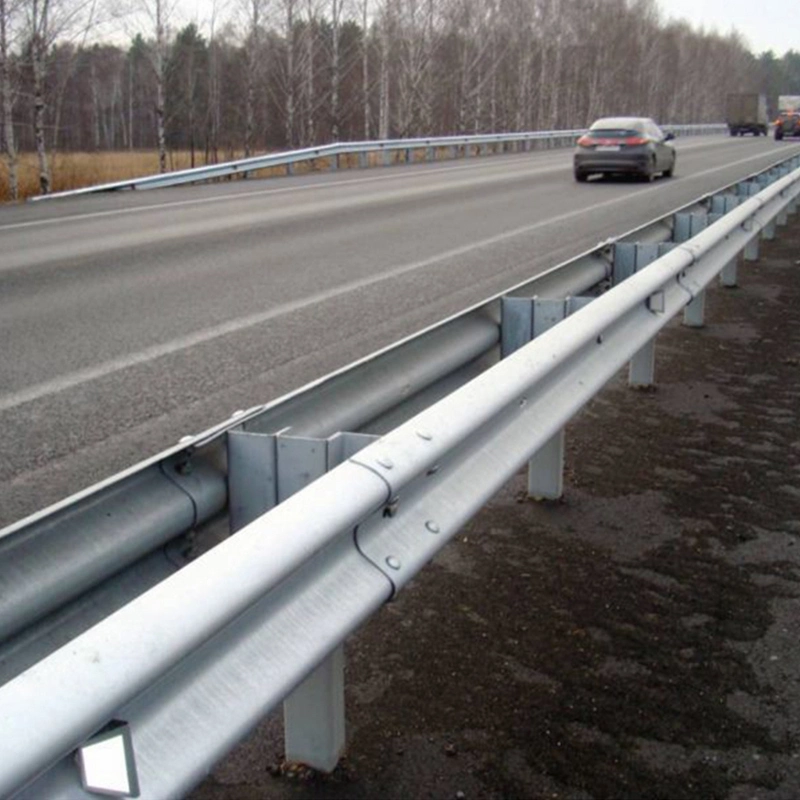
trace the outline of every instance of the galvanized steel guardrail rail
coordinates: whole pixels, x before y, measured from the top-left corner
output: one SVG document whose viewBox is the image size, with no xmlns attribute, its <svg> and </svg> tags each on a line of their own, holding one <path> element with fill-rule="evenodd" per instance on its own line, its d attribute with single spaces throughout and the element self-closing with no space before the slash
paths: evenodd
<svg viewBox="0 0 800 800">
<path fill-rule="evenodd" d="M 241 159 L 198 167 L 31 197 L 33 201 L 79 196 L 85 194 L 132 189 L 151 189 L 193 183 L 251 173 L 283 166 L 290 175 L 298 164 L 327 161 L 330 170 L 337 170 L 346 158 L 357 156 L 359 169 L 370 166 L 370 154 L 383 154 L 378 163 L 385 166 L 392 164 L 398 154 L 402 154 L 404 163 L 411 163 L 416 152 L 424 152 L 424 160 L 434 161 L 438 152 L 450 158 L 456 158 L 460 155 L 468 156 L 474 151 L 475 155 L 506 151 L 509 146 L 516 151 L 571 146 L 584 130 L 566 130 L 382 140 L 338 143 Z M 679 136 L 725 133 L 729 130 L 725 124 L 683 124 L 664 127 Z"/>
<path fill-rule="evenodd" d="M 704 289 L 718 273 L 726 285 L 735 285 L 738 254 L 757 259 L 759 237 L 771 237 L 800 197 L 800 157 L 795 157 L 592 251 L 277 402 L 245 412 L 126 472 L 0 532 L 1 635 L 0 738 L 0 796 L 65 798 L 93 797 L 95 789 L 152 798 L 181 797 L 270 710 L 284 699 L 287 757 L 332 769 L 344 745 L 342 641 L 407 583 L 520 467 L 529 463 L 529 493 L 553 498 L 561 493 L 565 424 L 627 362 L 633 384 L 653 383 L 656 335 L 681 310 L 688 325 L 702 325 Z M 234 534 L 167 577 L 181 553 L 169 545 L 195 529 L 209 536 L 226 522 Z M 110 748 L 121 766 L 116 773 L 97 761 Z"/>
</svg>

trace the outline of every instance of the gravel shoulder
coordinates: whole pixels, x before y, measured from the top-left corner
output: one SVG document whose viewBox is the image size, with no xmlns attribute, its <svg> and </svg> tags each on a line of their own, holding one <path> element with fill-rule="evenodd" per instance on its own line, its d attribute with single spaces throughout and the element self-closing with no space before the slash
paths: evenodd
<svg viewBox="0 0 800 800">
<path fill-rule="evenodd" d="M 631 391 L 622 373 L 567 428 L 566 493 L 561 503 L 535 503 L 525 498 L 526 475 L 520 472 L 412 584 L 347 644 L 348 754 L 330 777 L 284 766 L 280 715 L 272 715 L 190 795 L 195 800 L 334 798 L 457 798 L 489 800 L 504 798 L 625 798 L 783 800 L 800 797 L 800 307 L 800 218 L 793 216 L 774 242 L 762 242 L 759 262 L 739 266 L 739 288 L 708 291 L 705 328 L 691 330 L 675 322 L 658 338 L 655 391 Z"/>
</svg>

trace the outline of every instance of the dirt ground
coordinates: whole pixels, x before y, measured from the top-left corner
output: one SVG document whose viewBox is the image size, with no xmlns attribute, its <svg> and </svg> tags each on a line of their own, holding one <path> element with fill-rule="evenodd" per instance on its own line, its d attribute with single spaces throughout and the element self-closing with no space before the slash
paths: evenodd
<svg viewBox="0 0 800 800">
<path fill-rule="evenodd" d="M 348 754 L 331 777 L 283 766 L 280 715 L 273 715 L 190 795 L 193 800 L 357 798 L 484 800 L 506 798 L 624 798 L 786 800 L 800 795 L 800 217 L 796 214 L 774 242 L 762 243 L 761 261 L 739 267 L 739 288 L 708 291 L 706 327 L 694 330 L 674 323 L 658 338 L 655 391 L 631 391 L 621 374 L 568 428 L 566 492 L 562 503 L 535 503 L 525 499 L 525 474 L 519 474 L 407 589 L 349 642 L 347 649 Z"/>
</svg>

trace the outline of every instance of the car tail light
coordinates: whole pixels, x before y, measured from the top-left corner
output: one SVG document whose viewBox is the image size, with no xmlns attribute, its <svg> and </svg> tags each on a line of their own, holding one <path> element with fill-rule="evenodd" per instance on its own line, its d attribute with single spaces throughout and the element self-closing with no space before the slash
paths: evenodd
<svg viewBox="0 0 800 800">
<path fill-rule="evenodd" d="M 594 140 L 590 136 L 584 135 L 577 140 L 577 145 L 583 147 L 589 147 L 594 144 Z"/>
<path fill-rule="evenodd" d="M 647 144 L 647 139 L 643 137 L 639 136 L 633 136 L 624 138 L 624 144 L 628 146 L 639 146 Z"/>
</svg>

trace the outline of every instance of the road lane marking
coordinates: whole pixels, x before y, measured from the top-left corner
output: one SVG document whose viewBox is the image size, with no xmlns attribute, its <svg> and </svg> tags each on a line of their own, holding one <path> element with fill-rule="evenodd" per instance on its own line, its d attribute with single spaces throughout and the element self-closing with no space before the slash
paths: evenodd
<svg viewBox="0 0 800 800">
<path fill-rule="evenodd" d="M 145 349 L 130 355 L 110 360 L 0 397 L 0 412 L 7 410 L 115 373 L 246 329 L 311 306 L 400 276 L 537 230 L 585 214 L 587 210 L 582 207 L 563 214 L 520 227 L 440 253 L 423 260 L 396 267 L 380 274 L 348 283 L 256 314 L 243 317 Z M 626 202 L 643 194 L 659 190 L 661 186 L 657 183 L 648 185 L 634 192 L 593 204 L 592 209 L 599 209 Z M 695 178 L 718 171 L 721 167 L 715 167 L 686 177 Z M 733 166 L 764 157 L 763 153 L 724 166 Z"/>
<path fill-rule="evenodd" d="M 451 249 L 425 259 L 396 267 L 380 274 L 361 279 L 255 314 L 249 315 L 121 357 L 28 387 L 19 391 L 0 396 L 0 413 L 42 398 L 113 374 L 120 371 L 209 342 L 340 296 L 455 258 L 576 217 L 585 215 L 586 209 L 582 207 L 556 216 L 485 238 L 457 248 Z M 593 204 L 592 209 L 599 209 L 629 201 L 641 194 L 659 190 L 658 184 L 649 184 L 638 191 Z"/>
</svg>

